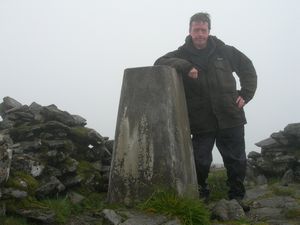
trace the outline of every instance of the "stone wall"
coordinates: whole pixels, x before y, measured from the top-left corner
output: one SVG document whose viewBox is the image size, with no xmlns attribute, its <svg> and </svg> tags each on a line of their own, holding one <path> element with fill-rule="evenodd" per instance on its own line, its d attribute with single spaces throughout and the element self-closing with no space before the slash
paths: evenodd
<svg viewBox="0 0 300 225">
<path fill-rule="evenodd" d="M 282 178 L 282 183 L 287 183 L 293 181 L 300 181 L 300 123 L 294 123 L 286 126 L 282 131 L 276 132 L 270 135 L 270 137 L 259 142 L 255 144 L 262 149 L 260 153 L 252 151 L 248 155 L 248 161 L 247 182 L 266 183 L 268 178 Z"/>
<path fill-rule="evenodd" d="M 102 137 L 99 133 L 92 129 L 85 127 L 87 121 L 80 116 L 71 114 L 65 111 L 60 110 L 54 105 L 42 106 L 34 102 L 30 106 L 24 105 L 9 97 L 5 97 L 0 105 L 0 114 L 3 120 L 0 123 L 0 203 L 6 201 L 25 198 L 29 196 L 40 199 L 56 196 L 60 194 L 67 194 L 79 188 L 85 188 L 86 191 L 107 192 L 109 172 L 113 142 L 106 137 Z M 16 212 L 24 216 L 22 212 Z"/>
</svg>

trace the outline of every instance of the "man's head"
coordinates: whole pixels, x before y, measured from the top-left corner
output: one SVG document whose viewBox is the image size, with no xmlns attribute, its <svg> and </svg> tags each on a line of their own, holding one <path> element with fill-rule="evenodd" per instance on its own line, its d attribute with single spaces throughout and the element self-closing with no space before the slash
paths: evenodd
<svg viewBox="0 0 300 225">
<path fill-rule="evenodd" d="M 208 13 L 204 13 L 200 12 L 202 13 L 197 13 L 190 18 L 189 30 L 189 34 L 191 35 L 193 43 L 196 48 L 201 49 L 205 48 L 207 46 L 207 42 L 210 31 L 211 25 L 210 16 Z"/>
</svg>

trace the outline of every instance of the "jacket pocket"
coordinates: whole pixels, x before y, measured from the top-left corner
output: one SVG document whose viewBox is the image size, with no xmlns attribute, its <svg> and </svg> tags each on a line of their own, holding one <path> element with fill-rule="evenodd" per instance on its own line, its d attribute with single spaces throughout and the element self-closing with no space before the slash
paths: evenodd
<svg viewBox="0 0 300 225">
<path fill-rule="evenodd" d="M 214 63 L 216 74 L 217 81 L 219 86 L 221 89 L 221 91 L 225 93 L 232 92 L 236 91 L 236 81 L 232 73 L 232 72 L 231 68 L 229 64 L 226 60 L 222 59 L 223 60 L 216 60 Z"/>
</svg>

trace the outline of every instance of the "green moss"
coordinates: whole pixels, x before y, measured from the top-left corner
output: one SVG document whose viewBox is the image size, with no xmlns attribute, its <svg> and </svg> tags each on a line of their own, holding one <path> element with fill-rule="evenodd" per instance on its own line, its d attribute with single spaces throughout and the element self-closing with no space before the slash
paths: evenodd
<svg viewBox="0 0 300 225">
<path fill-rule="evenodd" d="M 84 128 L 86 127 L 82 127 L 78 126 L 80 127 L 73 127 L 70 129 L 70 133 L 75 139 L 76 141 L 76 139 L 79 140 L 86 139 L 88 136 L 88 129 Z"/>
<path fill-rule="evenodd" d="M 74 145 L 72 141 L 70 140 L 65 140 L 64 143 L 64 149 L 66 149 L 68 151 L 72 151 L 74 149 Z"/>
<path fill-rule="evenodd" d="M 14 213 L 18 211 L 18 209 L 45 209 L 49 208 L 43 203 L 37 200 L 33 197 L 29 196 L 29 197 L 22 199 L 10 199 L 5 201 L 7 211 L 10 213 Z"/>
<path fill-rule="evenodd" d="M 66 198 L 58 198 L 56 199 L 47 199 L 42 201 L 41 203 L 47 207 L 55 212 L 55 220 L 60 224 L 64 224 L 68 219 L 71 215 L 72 211 L 72 205 L 70 201 Z"/>
<path fill-rule="evenodd" d="M 1 217 L 0 218 L 0 224 L 3 225 L 30 225 L 26 222 L 28 221 L 24 218 L 16 216 L 3 216 Z"/>
<path fill-rule="evenodd" d="M 40 201 L 32 197 L 30 197 L 20 200 L 10 200 L 6 201 L 6 203 L 7 211 L 12 214 L 17 212 L 19 208 L 20 209 L 25 209 L 30 210 L 31 209 L 39 210 L 43 211 L 43 210 L 47 211 L 52 210 L 55 214 L 55 221 L 59 224 L 64 224 L 68 219 L 71 215 L 72 211 L 72 205 L 70 201 L 66 198 L 49 199 L 43 200 Z"/>
<path fill-rule="evenodd" d="M 82 213 L 88 211 L 93 211 L 95 212 L 100 211 L 107 207 L 106 204 L 106 194 L 104 193 L 98 193 L 92 192 L 94 193 L 88 193 L 83 201 L 79 204 L 73 205 L 73 207 L 72 209 L 74 214 Z"/>
<path fill-rule="evenodd" d="M 90 162 L 86 161 L 80 161 L 79 163 L 77 172 L 79 176 L 86 177 L 90 175 L 90 174 L 95 172 L 95 170 L 93 166 Z"/>
<path fill-rule="evenodd" d="M 39 182 L 32 176 L 24 172 L 20 171 L 16 171 L 12 173 L 11 174 L 6 184 L 5 185 L 6 187 L 10 187 L 25 191 L 26 191 L 30 194 L 34 194 L 39 185 Z"/>
<path fill-rule="evenodd" d="M 296 209 L 292 209 L 288 210 L 285 212 L 285 216 L 289 219 L 300 219 L 300 209 L 298 208 Z"/>
<path fill-rule="evenodd" d="M 288 187 L 285 187 L 281 186 L 281 187 L 277 185 L 273 185 L 271 188 L 271 189 L 273 193 L 274 194 L 280 196 L 294 196 L 295 194 L 295 190 L 292 189 Z"/>
</svg>

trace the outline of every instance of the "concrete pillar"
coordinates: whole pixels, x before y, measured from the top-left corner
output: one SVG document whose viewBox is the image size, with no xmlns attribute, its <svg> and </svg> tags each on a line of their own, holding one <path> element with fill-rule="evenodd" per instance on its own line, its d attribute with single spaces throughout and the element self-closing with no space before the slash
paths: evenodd
<svg viewBox="0 0 300 225">
<path fill-rule="evenodd" d="M 147 199 L 153 192 L 156 188 L 173 189 L 180 195 L 193 198 L 198 198 L 197 180 L 190 136 L 190 132 L 185 98 L 182 80 L 173 68 L 165 66 L 156 66 L 152 67 L 132 68 L 125 70 L 123 80 L 115 136 L 115 142 L 112 160 L 108 196 L 109 203 L 124 203 L 130 206 L 137 202 Z"/>
</svg>

